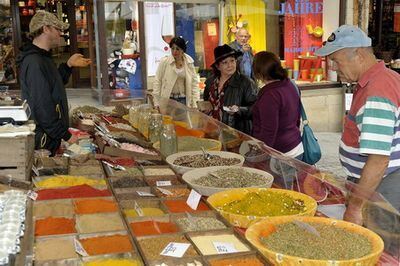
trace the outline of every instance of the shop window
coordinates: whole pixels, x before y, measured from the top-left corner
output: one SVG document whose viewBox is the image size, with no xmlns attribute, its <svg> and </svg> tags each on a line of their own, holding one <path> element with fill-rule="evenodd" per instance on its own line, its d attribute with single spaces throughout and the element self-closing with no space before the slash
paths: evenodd
<svg viewBox="0 0 400 266">
<path fill-rule="evenodd" d="M 10 1 L 1 1 L 0 4 L 0 87 L 8 88 L 8 85 L 16 82 L 16 76 L 15 53 L 15 49 L 13 46 L 13 37 L 12 18 L 10 5 Z"/>
<path fill-rule="evenodd" d="M 329 68 L 325 58 L 318 57 L 314 55 L 315 50 L 322 46 L 322 42 L 328 38 L 329 34 L 339 26 L 339 14 L 340 0 L 275 0 L 271 1 L 255 0 L 233 0 L 226 3 L 224 11 L 224 27 L 225 29 L 224 42 L 228 43 L 234 41 L 236 32 L 241 28 L 246 28 L 251 36 L 249 43 L 252 47 L 255 53 L 260 51 L 267 50 L 276 53 L 282 61 L 282 64 L 287 68 L 289 75 L 299 83 L 317 83 L 329 81 L 336 81 L 337 79 L 333 72 L 328 71 Z"/>
<path fill-rule="evenodd" d="M 105 27 L 106 49 L 108 68 L 109 85 L 112 90 L 113 98 L 120 98 L 135 95 L 130 91 L 139 90 L 142 88 L 141 70 L 142 66 L 139 53 L 140 51 L 139 43 L 138 12 L 138 1 L 105 1 L 104 5 Z M 104 39 L 104 36 L 99 37 Z"/>
</svg>

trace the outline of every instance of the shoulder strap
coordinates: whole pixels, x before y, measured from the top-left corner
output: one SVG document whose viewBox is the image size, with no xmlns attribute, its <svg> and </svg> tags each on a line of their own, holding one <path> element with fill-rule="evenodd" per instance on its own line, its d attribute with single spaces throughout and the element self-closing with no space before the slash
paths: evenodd
<svg viewBox="0 0 400 266">
<path fill-rule="evenodd" d="M 295 88 L 300 98 L 300 108 L 301 116 L 303 123 L 304 124 L 308 124 L 308 121 L 307 116 L 305 112 L 305 110 L 302 103 L 301 98 L 300 91 L 296 83 L 291 79 L 290 80 Z"/>
</svg>

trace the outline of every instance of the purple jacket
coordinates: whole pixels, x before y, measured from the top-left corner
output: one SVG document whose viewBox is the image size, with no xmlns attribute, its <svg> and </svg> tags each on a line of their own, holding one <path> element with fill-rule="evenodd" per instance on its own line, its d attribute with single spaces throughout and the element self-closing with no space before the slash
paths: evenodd
<svg viewBox="0 0 400 266">
<path fill-rule="evenodd" d="M 301 135 L 299 127 L 300 123 L 300 98 L 294 86 L 288 78 L 286 80 L 274 82 L 266 85 L 260 90 L 257 100 L 253 107 L 253 131 L 252 135 L 256 138 L 262 141 L 268 146 L 273 148 L 281 152 L 285 153 L 296 147 L 301 141 Z"/>
</svg>

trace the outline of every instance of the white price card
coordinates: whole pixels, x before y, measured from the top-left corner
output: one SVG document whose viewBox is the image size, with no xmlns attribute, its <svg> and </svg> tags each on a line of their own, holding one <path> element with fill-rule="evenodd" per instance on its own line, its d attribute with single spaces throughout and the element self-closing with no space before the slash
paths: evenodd
<svg viewBox="0 0 400 266">
<path fill-rule="evenodd" d="M 153 197 L 156 196 L 148 192 L 141 191 L 137 191 L 137 194 L 140 196 L 151 196 Z"/>
<path fill-rule="evenodd" d="M 170 242 L 164 249 L 160 254 L 160 255 L 174 257 L 178 258 L 182 258 L 185 253 L 190 246 L 190 244 L 188 243 L 182 243 Z"/>
<path fill-rule="evenodd" d="M 234 244 L 230 243 L 222 242 L 213 242 L 213 244 L 218 254 L 221 254 L 234 253 L 238 252 L 236 248 L 235 249 Z"/>
<path fill-rule="evenodd" d="M 186 202 L 186 204 L 194 210 L 196 210 L 200 201 L 201 197 L 201 193 L 200 195 L 197 191 L 196 192 L 193 188 L 190 193 Z"/>
<path fill-rule="evenodd" d="M 27 196 L 34 201 L 37 199 L 38 195 L 39 194 L 34 191 L 30 190 L 27 192 Z"/>
<path fill-rule="evenodd" d="M 74 239 L 74 244 L 76 253 L 78 253 L 80 255 L 86 257 L 84 256 L 89 256 L 85 249 L 83 247 L 81 243 L 75 238 Z"/>
<path fill-rule="evenodd" d="M 159 186 L 157 187 L 162 186 L 171 186 L 172 185 L 171 181 L 156 181 L 156 186 Z"/>
<path fill-rule="evenodd" d="M 159 188 L 157 188 L 159 191 L 165 195 L 173 195 L 173 193 L 167 189 Z"/>
<path fill-rule="evenodd" d="M 140 216 L 144 216 L 143 212 L 141 208 L 137 202 L 135 200 L 134 203 L 134 208 L 138 215 Z"/>
<path fill-rule="evenodd" d="M 39 176 L 40 174 L 38 168 L 36 166 L 32 165 L 32 170 L 36 176 Z"/>
</svg>

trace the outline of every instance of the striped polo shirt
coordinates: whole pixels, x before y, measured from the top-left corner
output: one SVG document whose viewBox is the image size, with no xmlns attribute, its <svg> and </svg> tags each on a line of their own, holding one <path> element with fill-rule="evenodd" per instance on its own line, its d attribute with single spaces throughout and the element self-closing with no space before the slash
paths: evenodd
<svg viewBox="0 0 400 266">
<path fill-rule="evenodd" d="M 349 113 L 346 118 L 339 150 L 340 161 L 347 175 L 352 177 L 359 178 L 366 162 L 369 154 L 383 155 L 390 156 L 390 161 L 385 176 L 400 168 L 400 121 L 399 117 L 400 97 L 400 75 L 393 71 L 385 67 L 384 63 L 380 62 L 371 67 L 359 80 L 353 96 L 353 101 Z"/>
</svg>

